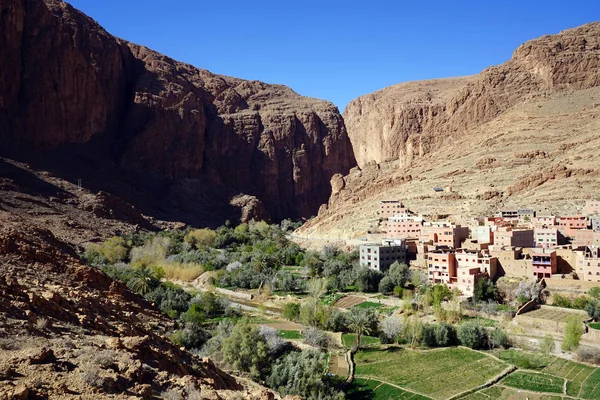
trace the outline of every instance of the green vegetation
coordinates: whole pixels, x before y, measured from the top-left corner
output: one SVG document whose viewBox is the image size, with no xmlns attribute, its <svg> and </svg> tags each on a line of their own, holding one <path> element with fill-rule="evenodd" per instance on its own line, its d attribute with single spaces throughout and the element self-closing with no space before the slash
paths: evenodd
<svg viewBox="0 0 600 400">
<path fill-rule="evenodd" d="M 484 354 L 463 348 L 449 348 L 438 350 L 416 351 L 394 347 L 384 349 L 369 348 L 360 351 L 355 355 L 356 367 L 356 375 L 361 378 L 375 378 L 415 391 L 436 399 L 443 399 L 478 386 L 499 374 L 506 368 L 506 364 Z"/>
<path fill-rule="evenodd" d="M 495 356 L 508 363 L 523 369 L 538 370 L 542 370 L 548 366 L 552 362 L 552 358 L 533 353 L 526 352 L 521 350 L 509 349 L 494 352 Z"/>
<path fill-rule="evenodd" d="M 565 351 L 570 351 L 574 349 L 578 346 L 584 331 L 583 325 L 581 320 L 582 319 L 575 315 L 567 318 L 566 322 L 564 338 L 562 344 L 562 349 Z"/>
<path fill-rule="evenodd" d="M 499 322 L 495 320 L 485 318 L 468 316 L 463 314 L 462 319 L 459 323 L 460 324 L 467 322 L 475 322 L 482 326 L 487 327 L 495 327 L 497 326 Z"/>
<path fill-rule="evenodd" d="M 594 329 L 600 330 L 600 323 L 590 323 L 589 326 Z"/>
<path fill-rule="evenodd" d="M 555 376 L 538 373 L 522 371 L 515 371 L 501 380 L 501 384 L 519 389 L 541 392 L 554 393 L 563 393 L 564 379 Z"/>
<path fill-rule="evenodd" d="M 584 382 L 579 393 L 579 397 L 586 399 L 600 399 L 600 369 L 596 369 Z"/>
<path fill-rule="evenodd" d="M 349 349 L 356 345 L 357 339 L 356 334 L 349 333 L 347 334 L 342 334 L 342 341 L 345 347 Z M 370 336 L 364 336 L 364 334 L 361 338 L 361 345 L 367 345 L 380 344 L 379 338 Z"/>
<path fill-rule="evenodd" d="M 384 304 L 366 301 L 352 307 L 362 309 L 373 308 L 379 308 L 383 306 L 383 305 Z"/>
<path fill-rule="evenodd" d="M 387 400 L 391 399 L 412 400 L 428 400 L 429 398 L 424 396 L 409 392 L 392 386 L 373 379 L 366 379 L 357 378 L 353 382 L 351 387 L 347 391 L 346 398 L 349 400 L 360 400 L 364 399 L 375 400 Z"/>
<path fill-rule="evenodd" d="M 294 330 L 278 330 L 278 333 L 281 338 L 286 339 L 303 339 L 304 337 L 301 333 L 300 331 Z"/>
</svg>

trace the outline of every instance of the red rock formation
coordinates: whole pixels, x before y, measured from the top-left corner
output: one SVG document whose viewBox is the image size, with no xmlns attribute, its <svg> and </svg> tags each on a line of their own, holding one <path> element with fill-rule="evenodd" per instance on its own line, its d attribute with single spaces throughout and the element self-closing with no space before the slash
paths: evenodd
<svg viewBox="0 0 600 400">
<path fill-rule="evenodd" d="M 393 160 L 402 160 L 404 165 L 409 165 L 414 158 L 433 151 L 450 135 L 459 135 L 490 120 L 531 96 L 542 95 L 561 90 L 578 90 L 598 86 L 600 82 L 600 23 L 593 23 L 552 35 L 548 35 L 525 43 L 514 52 L 512 59 L 501 65 L 488 68 L 478 75 L 469 77 L 405 83 L 397 85 L 360 97 L 349 104 L 343 114 L 360 168 L 373 161 L 378 163 Z"/>
<path fill-rule="evenodd" d="M 343 120 L 335 106 L 328 102 L 302 97 L 287 87 L 221 76 L 178 62 L 148 49 L 112 37 L 92 20 L 60 0 L 6 0 L 0 6 L 0 152 L 4 154 L 29 156 L 79 143 L 95 149 L 94 157 L 111 161 L 128 170 L 148 170 L 157 172 L 172 180 L 194 179 L 207 184 L 255 196 L 264 203 L 274 219 L 313 215 L 330 194 L 329 178 L 337 173 L 346 173 L 355 163 Z M 108 155 L 96 150 L 96 146 L 112 150 Z"/>
</svg>

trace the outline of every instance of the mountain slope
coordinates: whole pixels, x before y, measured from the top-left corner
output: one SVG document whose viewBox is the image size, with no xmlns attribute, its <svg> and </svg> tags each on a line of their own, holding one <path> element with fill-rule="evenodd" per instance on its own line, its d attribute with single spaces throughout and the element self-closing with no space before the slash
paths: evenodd
<svg viewBox="0 0 600 400">
<path fill-rule="evenodd" d="M 299 235 L 330 238 L 358 236 L 377 226 L 377 201 L 384 199 L 401 199 L 417 212 L 433 215 L 449 215 L 458 222 L 472 216 L 482 216 L 502 207 L 533 207 L 555 212 L 578 212 L 585 199 L 599 194 L 600 165 L 596 156 L 600 151 L 600 142 L 597 133 L 600 128 L 600 23 L 594 23 L 528 42 L 519 47 L 510 61 L 470 77 L 400 84 L 356 99 L 346 109 L 344 117 L 360 168 L 355 168 L 346 176 L 337 176 L 332 179 L 334 190 L 327 207 L 322 207 L 318 217 L 303 227 Z M 455 193 L 437 194 L 431 188 L 451 185 Z"/>
<path fill-rule="evenodd" d="M 200 207 L 188 206 L 193 203 L 212 208 L 217 215 L 235 195 L 242 193 L 255 196 L 274 219 L 311 216 L 328 197 L 330 177 L 336 173 L 346 173 L 355 163 L 343 121 L 336 107 L 328 102 L 302 97 L 287 87 L 221 76 L 176 61 L 143 47 L 112 37 L 91 19 L 60 0 L 6 0 L 0 6 L 0 155 L 36 161 L 43 167 L 59 171 L 73 179 L 83 178 L 85 184 L 109 190 L 107 181 L 120 182 L 118 194 L 135 203 L 137 198 L 129 193 L 141 192 L 140 198 L 161 197 L 161 203 L 146 205 L 147 212 L 159 213 L 159 208 L 171 218 L 202 222 Z M 212 202 L 201 203 L 205 191 L 216 197 Z M 104 178 L 93 175 L 99 168 L 106 169 Z"/>
</svg>

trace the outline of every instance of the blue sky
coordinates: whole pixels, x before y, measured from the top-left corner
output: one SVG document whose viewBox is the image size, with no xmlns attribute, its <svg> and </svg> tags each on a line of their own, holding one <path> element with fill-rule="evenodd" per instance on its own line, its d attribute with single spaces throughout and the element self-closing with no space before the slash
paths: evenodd
<svg viewBox="0 0 600 400">
<path fill-rule="evenodd" d="M 307 0 L 300 2 L 280 1 L 116 0 L 71 0 L 71 4 L 96 20 L 111 33 L 124 39 L 150 47 L 171 57 L 220 74 L 287 85 L 302 95 L 330 100 L 343 110 L 347 103 L 358 96 L 404 81 L 475 74 L 489 66 L 502 63 L 510 58 L 514 49 L 527 40 L 600 19 L 600 0 L 559 1 L 555 0 L 489 0 L 369 1 Z"/>
</svg>

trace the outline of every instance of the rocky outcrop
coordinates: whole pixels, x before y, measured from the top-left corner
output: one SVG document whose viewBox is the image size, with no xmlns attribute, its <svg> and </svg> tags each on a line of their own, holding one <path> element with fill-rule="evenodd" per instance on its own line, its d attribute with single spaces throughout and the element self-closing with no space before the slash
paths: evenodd
<svg viewBox="0 0 600 400">
<path fill-rule="evenodd" d="M 52 151 L 68 149 L 70 155 L 84 154 L 98 162 L 114 162 L 118 168 L 142 173 L 155 172 L 173 182 L 186 179 L 254 196 L 264 203 L 272 218 L 311 216 L 330 194 L 329 180 L 335 173 L 346 173 L 355 163 L 343 120 L 335 106 L 328 102 L 303 97 L 284 86 L 220 76 L 171 59 L 146 48 L 114 38 L 86 16 L 60 0 L 6 0 L 0 6 L 0 147 L 2 153 L 24 157 Z"/>
<path fill-rule="evenodd" d="M 437 150 L 448 137 L 456 137 L 492 119 L 525 99 L 562 90 L 578 90 L 598 86 L 600 82 L 600 23 L 593 23 L 530 41 L 520 46 L 514 53 L 512 59 L 502 65 L 491 67 L 476 76 L 399 84 L 359 98 L 349 104 L 343 114 L 358 164 L 363 168 L 367 163 L 399 160 L 406 167 L 416 158 Z"/>
</svg>

